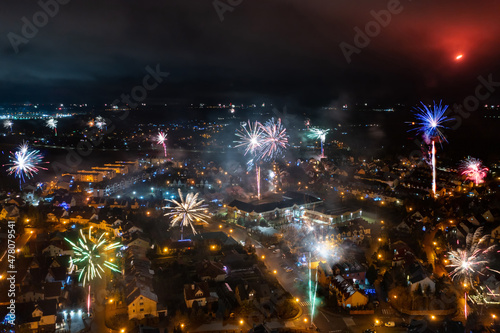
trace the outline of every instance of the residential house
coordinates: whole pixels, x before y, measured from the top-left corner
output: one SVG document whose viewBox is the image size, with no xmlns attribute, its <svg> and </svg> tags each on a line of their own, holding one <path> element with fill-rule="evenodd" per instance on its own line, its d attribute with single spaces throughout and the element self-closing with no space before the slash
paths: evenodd
<svg viewBox="0 0 500 333">
<path fill-rule="evenodd" d="M 128 314 L 129 320 L 136 319 L 140 320 L 146 317 L 158 317 L 157 307 L 158 299 L 157 295 L 150 290 L 149 288 L 145 287 L 135 287 L 131 293 L 126 297 L 126 301 L 128 310 Z"/>
<path fill-rule="evenodd" d="M 350 308 L 362 306 L 366 305 L 368 302 L 368 297 L 351 283 L 350 281 L 345 279 L 340 275 L 338 275 L 333 278 L 329 288 L 331 293 L 335 292 L 337 296 L 338 304 L 345 308 Z"/>
<path fill-rule="evenodd" d="M 226 271 L 224 266 L 222 263 L 206 260 L 201 261 L 196 267 L 197 274 L 199 278 L 203 281 L 214 281 L 221 282 L 225 280 L 226 276 Z"/>
<path fill-rule="evenodd" d="M 207 282 L 202 282 L 196 283 L 189 284 L 184 284 L 184 297 L 186 304 L 187 308 L 192 308 L 193 303 L 197 302 L 200 307 L 207 305 L 210 295 L 209 287 Z"/>
</svg>

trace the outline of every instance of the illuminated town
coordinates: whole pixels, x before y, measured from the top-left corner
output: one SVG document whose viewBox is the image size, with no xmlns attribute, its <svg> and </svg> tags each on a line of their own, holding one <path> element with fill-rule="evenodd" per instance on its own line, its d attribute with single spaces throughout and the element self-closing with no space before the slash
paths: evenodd
<svg viewBox="0 0 500 333">
<path fill-rule="evenodd" d="M 499 30 L 497 2 L 473 4 L 359 3 L 370 16 L 359 14 L 351 4 L 285 4 L 272 0 L 267 5 L 238 1 L 217 1 L 203 5 L 144 3 L 99 4 L 104 16 L 91 10 L 94 5 L 41 0 L 32 18 L 20 5 L 11 4 L 15 20 L 7 20 L 9 57 L 0 92 L 0 282 L 0 332 L 42 332 L 177 333 L 200 332 L 262 333 L 351 332 L 500 332 L 500 136 L 495 129 L 500 119 L 500 74 L 491 57 L 500 53 L 498 45 L 486 50 L 492 27 Z M 406 32 L 424 25 L 405 22 L 434 11 L 442 14 L 453 9 L 475 27 L 469 35 L 456 25 L 459 19 L 430 14 L 424 32 L 410 44 Z M 417 48 L 440 65 L 409 56 Z M 234 38 L 244 25 L 255 32 Z M 451 50 L 435 50 L 437 41 L 443 41 Z M 300 15 L 305 15 L 318 26 L 311 28 Z M 52 64 L 41 55 L 45 49 L 54 59 Z M 290 27 L 292 21 L 305 30 L 299 33 Z M 49 49 L 62 45 L 60 56 Z M 324 35 L 318 31 L 324 26 L 332 30 Z M 272 21 L 262 10 L 276 14 Z M 329 14 L 338 22 L 324 22 Z M 283 54 L 285 45 L 294 55 Z M 326 37 L 333 46 L 323 46 Z"/>
</svg>

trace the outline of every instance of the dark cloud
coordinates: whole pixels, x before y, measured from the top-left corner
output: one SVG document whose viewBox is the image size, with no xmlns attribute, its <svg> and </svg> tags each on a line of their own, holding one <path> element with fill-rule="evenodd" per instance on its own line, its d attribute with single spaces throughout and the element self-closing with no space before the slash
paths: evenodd
<svg viewBox="0 0 500 333">
<path fill-rule="evenodd" d="M 381 30 L 360 53 L 353 55 L 349 65 L 339 47 L 340 42 L 354 43 L 354 27 L 364 28 L 373 18 L 370 11 L 387 9 L 387 1 L 360 0 L 356 1 L 290 0 L 243 1 L 220 21 L 211 1 L 85 1 L 72 0 L 66 5 L 61 5 L 58 14 L 15 54 L 6 35 L 10 32 L 20 34 L 22 16 L 30 19 L 40 8 L 37 2 L 10 0 L 3 3 L 1 33 L 2 37 L 0 79 L 0 96 L 4 102 L 33 101 L 82 101 L 108 102 L 142 81 L 145 66 L 158 64 L 171 74 L 167 82 L 149 96 L 155 100 L 231 100 L 238 103 L 264 99 L 292 101 L 311 106 L 325 105 L 342 98 L 375 102 L 410 101 L 431 98 L 460 99 L 473 92 L 477 76 L 491 73 L 500 78 L 497 60 L 500 46 L 495 42 L 500 30 L 498 15 L 500 4 L 496 1 L 401 1 L 401 14 L 392 16 L 390 24 Z M 458 62 L 453 59 L 461 52 L 465 57 Z"/>
</svg>

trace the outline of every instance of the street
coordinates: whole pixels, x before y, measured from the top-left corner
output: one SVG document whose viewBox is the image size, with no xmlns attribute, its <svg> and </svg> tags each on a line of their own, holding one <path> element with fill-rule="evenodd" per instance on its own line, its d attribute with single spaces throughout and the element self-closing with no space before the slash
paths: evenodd
<svg viewBox="0 0 500 333">
<path fill-rule="evenodd" d="M 293 262 L 286 258 L 282 258 L 281 252 L 273 253 L 274 249 L 268 249 L 257 241 L 252 238 L 252 242 L 256 249 L 256 253 L 261 260 L 263 259 L 269 271 L 276 271 L 276 276 L 279 282 L 293 297 L 297 299 L 302 310 L 302 314 L 294 320 L 286 323 L 286 327 L 306 329 L 310 327 L 310 302 L 307 295 L 307 290 L 301 286 L 300 281 L 307 282 L 307 270 L 300 271 Z M 377 319 L 382 323 L 393 321 L 397 323 L 403 322 L 402 317 L 395 312 L 387 303 L 384 308 L 378 309 L 374 315 L 347 315 L 324 310 L 320 307 L 316 310 L 313 320 L 314 325 L 322 332 L 343 332 L 347 331 L 356 332 L 361 332 L 368 328 L 371 328 Z M 247 240 L 247 231 L 240 227 L 231 225 L 231 229 L 227 228 L 224 231 L 238 242 Z M 406 328 L 400 327 L 377 327 L 376 332 L 406 332 Z M 205 228 L 211 231 L 221 231 L 215 224 Z M 282 265 L 292 267 L 293 271 L 287 273 Z"/>
</svg>

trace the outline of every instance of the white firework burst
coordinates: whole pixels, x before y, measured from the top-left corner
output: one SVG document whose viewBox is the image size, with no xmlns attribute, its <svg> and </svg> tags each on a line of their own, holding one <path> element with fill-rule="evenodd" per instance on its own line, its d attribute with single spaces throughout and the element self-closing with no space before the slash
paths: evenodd
<svg viewBox="0 0 500 333">
<path fill-rule="evenodd" d="M 167 199 L 167 201 L 172 203 L 176 206 L 172 207 L 163 207 L 172 210 L 164 215 L 172 217 L 171 226 L 180 225 L 181 229 L 181 240 L 183 236 L 183 227 L 187 226 L 191 227 L 193 234 L 197 234 L 193 223 L 196 222 L 208 223 L 207 220 L 209 217 L 206 213 L 206 208 L 203 204 L 204 200 L 198 200 L 199 193 L 188 193 L 184 200 L 181 190 L 178 190 L 180 201 Z"/>
</svg>

